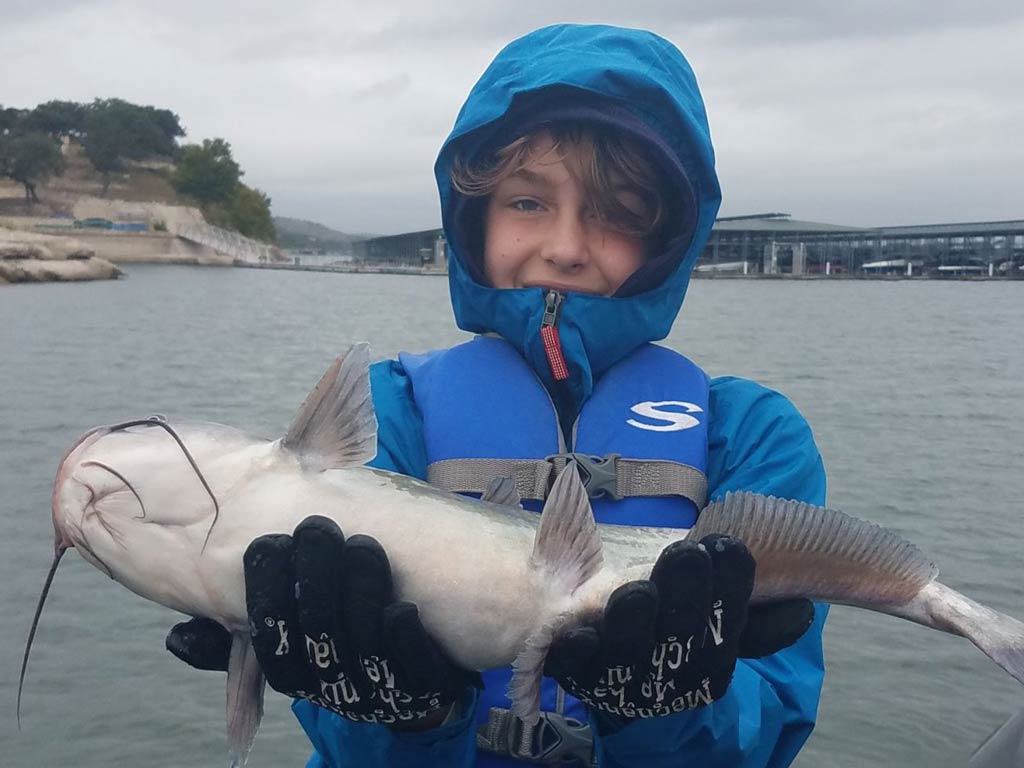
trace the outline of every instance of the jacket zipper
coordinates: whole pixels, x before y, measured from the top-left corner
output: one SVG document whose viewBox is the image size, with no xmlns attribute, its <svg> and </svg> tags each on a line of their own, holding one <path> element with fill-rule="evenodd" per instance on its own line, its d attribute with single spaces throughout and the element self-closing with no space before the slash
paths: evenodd
<svg viewBox="0 0 1024 768">
<path fill-rule="evenodd" d="M 553 378 L 557 381 L 563 381 L 569 378 L 569 371 L 563 355 L 557 328 L 558 315 L 564 299 L 563 295 L 557 291 L 552 289 L 545 294 L 545 308 L 540 329 L 542 341 Z"/>
</svg>

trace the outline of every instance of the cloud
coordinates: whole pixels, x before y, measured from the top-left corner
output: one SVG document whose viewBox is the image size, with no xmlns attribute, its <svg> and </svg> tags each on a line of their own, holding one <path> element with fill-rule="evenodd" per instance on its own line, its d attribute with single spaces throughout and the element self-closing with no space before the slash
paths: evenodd
<svg viewBox="0 0 1024 768">
<path fill-rule="evenodd" d="M 568 0 L 560 4 L 482 0 L 473 4 L 398 1 L 371 7 L 343 1 L 229 3 L 195 0 L 164 3 L 121 0 L 1 0 L 4 20 L 0 40 L 7 64 L 2 103 L 28 107 L 55 97 L 83 101 L 112 96 L 167 107 L 179 113 L 191 140 L 220 136 L 229 140 L 249 182 L 270 194 L 276 214 L 315 219 L 351 231 L 397 232 L 436 226 L 439 220 L 432 163 L 470 86 L 504 44 L 535 27 L 562 21 L 603 22 L 650 28 L 678 44 L 696 68 L 707 102 L 725 196 L 724 213 L 785 209 L 799 218 L 863 225 L 1024 217 L 1024 198 L 1011 170 L 1024 167 L 1018 129 L 1024 122 L 1024 107 L 1015 97 L 1024 68 L 1024 12 L 1016 0 L 978 4 L 933 0 L 819 2 L 784 0 L 771 3 Z"/>
</svg>

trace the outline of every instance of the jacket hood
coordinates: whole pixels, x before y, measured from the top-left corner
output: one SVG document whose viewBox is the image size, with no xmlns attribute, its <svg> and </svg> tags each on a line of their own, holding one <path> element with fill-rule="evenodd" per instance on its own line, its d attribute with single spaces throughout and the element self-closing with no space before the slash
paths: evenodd
<svg viewBox="0 0 1024 768">
<path fill-rule="evenodd" d="M 476 333 L 495 332 L 516 346 L 550 390 L 555 386 L 540 331 L 545 305 L 543 288 L 493 289 L 481 277 L 483 200 L 466 198 L 452 189 L 449 177 L 455 157 L 472 158 L 538 127 L 538 118 L 576 113 L 617 125 L 645 142 L 661 160 L 662 173 L 668 172 L 676 228 L 614 298 L 567 292 L 556 325 L 569 372 L 568 395 L 576 407 L 590 394 L 595 377 L 643 343 L 664 338 L 670 330 L 686 292 L 692 269 L 711 231 L 721 198 L 705 110 L 696 79 L 686 59 L 673 44 L 650 32 L 605 26 L 557 25 L 540 29 L 510 43 L 499 53 L 471 91 L 435 164 L 435 174 L 441 198 L 442 219 L 449 250 L 449 285 L 458 327 Z"/>
</svg>

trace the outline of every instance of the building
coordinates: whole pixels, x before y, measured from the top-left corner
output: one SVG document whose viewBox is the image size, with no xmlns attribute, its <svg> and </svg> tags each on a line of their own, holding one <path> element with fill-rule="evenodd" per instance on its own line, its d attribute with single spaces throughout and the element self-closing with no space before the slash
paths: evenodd
<svg viewBox="0 0 1024 768">
<path fill-rule="evenodd" d="M 782 212 L 718 218 L 696 268 L 697 275 L 710 276 L 722 274 L 787 275 L 893 274 L 934 277 L 976 275 L 1024 277 L 1024 220 L 869 228 L 862 228 L 797 220 Z M 355 260 L 370 265 L 417 267 L 442 270 L 447 268 L 447 249 L 443 231 L 436 229 L 359 241 L 353 244 Z"/>
<path fill-rule="evenodd" d="M 867 274 L 894 273 L 910 275 L 955 276 L 974 274 L 1020 276 L 1024 265 L 1024 220 L 870 228 L 860 228 L 795 220 L 783 213 L 767 213 L 718 219 L 696 269 L 698 273 L 793 274 Z"/>
<path fill-rule="evenodd" d="M 447 252 L 446 243 L 442 229 L 424 231 L 372 238 L 352 243 L 354 262 L 377 266 L 406 267 L 418 267 L 443 271 L 447 270 Z"/>
</svg>

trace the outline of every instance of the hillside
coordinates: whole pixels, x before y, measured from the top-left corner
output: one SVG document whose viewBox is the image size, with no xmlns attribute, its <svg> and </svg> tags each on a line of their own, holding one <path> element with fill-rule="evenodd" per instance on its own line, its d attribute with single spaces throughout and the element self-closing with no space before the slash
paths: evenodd
<svg viewBox="0 0 1024 768">
<path fill-rule="evenodd" d="M 39 203 L 27 207 L 24 201 L 24 188 L 11 180 L 0 178 L 0 216 L 63 217 L 77 216 L 75 208 L 84 199 L 95 199 L 99 201 L 125 201 L 131 203 L 153 203 L 172 206 L 194 207 L 195 202 L 177 194 L 168 179 L 172 165 L 167 162 L 130 163 L 124 172 L 112 174 L 108 193 L 103 196 L 103 177 L 90 164 L 77 143 L 67 143 L 63 149 L 65 169 L 61 176 L 55 176 L 38 186 Z"/>
<path fill-rule="evenodd" d="M 315 222 L 295 218 L 274 216 L 273 220 L 280 247 L 293 250 L 309 249 L 346 252 L 351 251 L 351 243 L 367 239 L 373 235 L 344 233 Z"/>
</svg>

